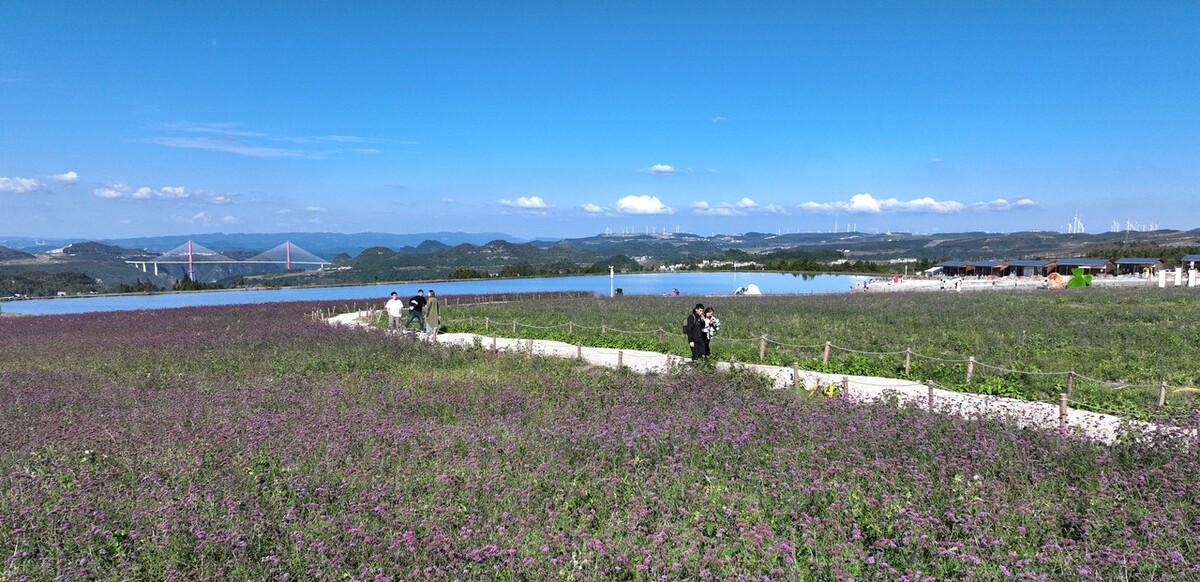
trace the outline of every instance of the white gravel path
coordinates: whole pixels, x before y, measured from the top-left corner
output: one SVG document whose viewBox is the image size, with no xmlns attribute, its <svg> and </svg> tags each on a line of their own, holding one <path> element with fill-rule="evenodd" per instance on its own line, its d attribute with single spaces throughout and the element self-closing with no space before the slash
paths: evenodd
<svg viewBox="0 0 1200 582">
<path fill-rule="evenodd" d="M 1125 428 L 1149 431 L 1168 430 L 1182 438 L 1196 438 L 1197 431 L 1161 426 L 1105 414 L 1067 408 L 1064 416 L 1059 405 L 1011 398 L 949 391 L 902 379 L 864 376 L 845 376 L 777 366 L 720 362 L 718 366 L 727 370 L 733 364 L 769 377 L 777 389 L 801 387 L 810 392 L 818 385 L 838 384 L 846 386 L 845 395 L 852 400 L 863 402 L 889 400 L 968 418 L 1008 418 L 1021 426 L 1057 429 L 1064 423 L 1070 433 L 1105 443 L 1114 443 Z M 516 339 L 465 333 L 446 333 L 436 335 L 436 342 L 449 345 L 472 346 L 477 342 L 485 348 L 532 355 L 580 358 L 589 363 L 614 368 L 621 366 L 642 373 L 666 373 L 683 365 L 689 360 L 679 356 L 656 352 L 580 346 L 551 340 Z M 326 321 L 336 325 L 368 326 L 378 313 L 364 311 L 333 316 Z"/>
</svg>

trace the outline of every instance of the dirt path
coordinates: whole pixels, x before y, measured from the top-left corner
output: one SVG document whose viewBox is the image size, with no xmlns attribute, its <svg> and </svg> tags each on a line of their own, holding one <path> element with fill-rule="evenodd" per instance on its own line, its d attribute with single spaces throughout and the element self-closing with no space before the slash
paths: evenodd
<svg viewBox="0 0 1200 582">
<path fill-rule="evenodd" d="M 771 379 L 777 389 L 802 388 L 807 391 L 833 383 L 844 387 L 844 396 L 859 402 L 889 400 L 968 418 L 1007 418 L 1022 426 L 1057 430 L 1063 422 L 1071 433 L 1107 443 L 1115 443 L 1123 429 L 1130 427 L 1147 431 L 1170 430 L 1185 438 L 1194 437 L 1197 431 L 1163 427 L 1149 423 L 1127 420 L 1116 416 L 1067 408 L 1064 415 L 1059 405 L 1003 397 L 949 391 L 902 379 L 864 376 L 845 376 L 785 367 L 738 363 L 734 365 L 759 373 Z M 551 340 L 516 339 L 465 333 L 437 334 L 436 341 L 447 345 L 470 346 L 478 343 L 485 348 L 532 355 L 579 358 L 589 363 L 614 368 L 622 366 L 641 373 L 665 373 L 673 371 L 687 362 L 684 357 L 656 352 L 580 346 Z M 367 327 L 374 318 L 375 312 L 357 312 L 330 317 L 329 324 Z M 728 369 L 732 364 L 720 361 L 719 368 Z"/>
</svg>

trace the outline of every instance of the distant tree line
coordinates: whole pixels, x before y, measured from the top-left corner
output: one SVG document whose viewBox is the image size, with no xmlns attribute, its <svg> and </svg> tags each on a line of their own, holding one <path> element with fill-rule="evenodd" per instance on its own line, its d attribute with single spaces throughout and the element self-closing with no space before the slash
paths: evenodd
<svg viewBox="0 0 1200 582">
<path fill-rule="evenodd" d="M 53 296 L 59 293 L 76 294 L 95 293 L 101 290 L 100 286 L 95 279 L 84 273 L 78 272 L 50 272 L 27 270 L 0 273 L 0 296 L 18 296 L 38 297 Z"/>
<path fill-rule="evenodd" d="M 1111 245 L 1089 247 L 1083 255 L 1090 258 L 1099 258 L 1115 260 L 1125 257 L 1152 258 L 1163 260 L 1165 265 L 1169 267 L 1181 266 L 1186 267 L 1182 262 L 1182 257 L 1191 254 L 1200 254 L 1200 246 L 1179 246 L 1165 247 L 1150 243 L 1128 243 L 1118 242 Z"/>
<path fill-rule="evenodd" d="M 892 274 L 905 269 L 905 265 L 881 261 L 858 260 L 839 262 L 844 257 L 841 252 L 834 250 L 781 250 L 755 255 L 739 249 L 730 249 L 705 258 L 711 264 L 701 267 L 696 264 L 688 265 L 690 270 L 728 270 L 728 263 L 756 263 L 752 265 L 737 268 L 779 272 L 841 273 Z M 909 272 L 914 274 L 934 266 L 940 261 L 931 259 L 920 259 L 907 264 Z M 723 265 L 711 263 L 727 263 Z"/>
</svg>

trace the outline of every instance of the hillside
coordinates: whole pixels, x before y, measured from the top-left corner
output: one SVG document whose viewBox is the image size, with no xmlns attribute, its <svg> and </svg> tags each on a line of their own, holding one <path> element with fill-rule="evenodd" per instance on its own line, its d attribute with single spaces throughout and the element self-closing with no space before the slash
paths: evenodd
<svg viewBox="0 0 1200 582">
<path fill-rule="evenodd" d="M 515 242 L 500 238 L 451 245 L 441 240 L 413 238 L 418 235 L 394 235 L 381 233 L 337 234 L 296 234 L 296 246 L 330 260 L 336 258 L 332 269 L 284 272 L 282 266 L 262 264 L 197 264 L 196 279 L 207 283 L 265 285 L 356 284 L 376 281 L 562 274 L 593 272 L 601 266 L 618 264 L 627 270 L 652 269 L 664 265 L 693 265 L 706 260 L 769 263 L 779 268 L 821 271 L 836 261 L 850 262 L 849 268 L 873 272 L 872 262 L 882 264 L 903 258 L 922 261 L 1020 259 L 1028 258 L 1154 256 L 1173 266 L 1184 252 L 1200 252 L 1200 229 L 1090 234 L 1065 234 L 1050 232 L 1023 232 L 1004 234 L 977 232 L 921 234 L 915 233 L 751 233 L 705 236 L 690 233 L 612 234 L 549 241 Z M 95 241 L 69 243 L 34 254 L 0 246 L 0 273 L 34 272 L 86 274 L 101 289 L 142 281 L 165 288 L 184 275 L 186 265 L 160 263 L 157 276 L 151 267 L 145 272 L 125 261 L 148 261 L 160 253 Z M 243 260 L 279 246 L 291 234 L 195 235 L 193 241 L 235 260 Z M 180 239 L 128 239 L 150 246 L 178 248 Z M 445 241 L 481 235 L 445 234 Z"/>
<path fill-rule="evenodd" d="M 35 257 L 32 254 L 17 250 L 2 246 L 0 246 L 0 262 L 9 260 L 24 259 L 31 259 Z"/>
</svg>

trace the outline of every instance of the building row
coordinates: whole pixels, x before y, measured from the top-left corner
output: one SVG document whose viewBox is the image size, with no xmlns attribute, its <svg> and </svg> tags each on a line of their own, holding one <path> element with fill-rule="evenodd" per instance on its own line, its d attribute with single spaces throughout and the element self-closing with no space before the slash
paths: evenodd
<svg viewBox="0 0 1200 582">
<path fill-rule="evenodd" d="M 937 264 L 932 271 L 948 276 L 994 276 L 1045 277 L 1052 273 L 1068 276 L 1076 269 L 1083 269 L 1084 273 L 1092 275 L 1138 275 L 1156 272 L 1164 268 L 1164 263 L 1160 258 L 1124 257 L 1114 261 L 1106 259 L 1076 258 L 1018 260 L 962 261 L 947 261 Z M 1200 255 L 1185 255 L 1182 260 L 1189 270 L 1196 268 L 1196 264 L 1200 262 Z"/>
</svg>

